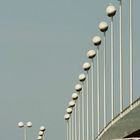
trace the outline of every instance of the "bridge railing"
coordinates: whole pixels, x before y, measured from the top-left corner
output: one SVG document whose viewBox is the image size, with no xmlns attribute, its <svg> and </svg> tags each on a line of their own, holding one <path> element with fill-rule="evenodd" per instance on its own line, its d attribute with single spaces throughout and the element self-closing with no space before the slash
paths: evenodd
<svg viewBox="0 0 140 140">
<path fill-rule="evenodd" d="M 132 110 L 136 108 L 136 107 L 140 105 L 140 96 L 139 98 L 135 100 L 132 104 L 127 107 L 121 112 L 119 114 L 112 119 L 114 120 L 112 120 L 107 124 L 105 128 L 103 128 L 99 135 L 96 137 L 96 139 L 100 139 L 107 130 L 114 124 L 119 120 L 126 115 Z M 123 140 L 128 139 L 130 138 L 126 138 Z"/>
</svg>

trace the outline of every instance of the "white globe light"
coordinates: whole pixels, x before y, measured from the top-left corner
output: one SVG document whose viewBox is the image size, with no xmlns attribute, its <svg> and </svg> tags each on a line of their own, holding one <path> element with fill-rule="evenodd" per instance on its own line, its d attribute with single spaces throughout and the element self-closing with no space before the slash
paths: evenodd
<svg viewBox="0 0 140 140">
<path fill-rule="evenodd" d="M 91 67 L 89 63 L 87 62 L 86 61 L 83 65 L 83 69 L 86 71 L 88 71 L 90 68 Z"/>
<path fill-rule="evenodd" d="M 71 109 L 70 107 L 66 109 L 66 112 L 69 114 L 73 113 L 72 112 L 72 107 Z"/>
<path fill-rule="evenodd" d="M 47 129 L 43 126 L 41 126 L 40 129 L 41 131 L 45 131 Z"/>
<path fill-rule="evenodd" d="M 106 32 L 108 29 L 108 24 L 106 22 L 102 22 L 99 24 L 99 28 L 101 32 Z"/>
<path fill-rule="evenodd" d="M 79 79 L 81 82 L 85 81 L 86 78 L 85 74 L 81 74 L 79 75 Z"/>
<path fill-rule="evenodd" d="M 99 46 L 101 43 L 101 38 L 99 36 L 95 36 L 95 38 L 94 36 L 92 40 L 95 46 Z"/>
<path fill-rule="evenodd" d="M 69 107 L 74 107 L 75 105 L 75 100 L 74 102 L 73 100 L 69 102 Z"/>
<path fill-rule="evenodd" d="M 73 93 L 72 95 L 72 99 L 75 100 L 79 99 L 78 98 L 78 94 L 77 93 Z"/>
<path fill-rule="evenodd" d="M 69 114 L 65 114 L 64 117 L 65 120 L 69 120 L 70 116 Z"/>
<path fill-rule="evenodd" d="M 27 122 L 26 126 L 27 124 L 27 127 L 32 127 L 32 122 Z"/>
<path fill-rule="evenodd" d="M 82 86 L 79 84 L 78 83 L 75 87 L 75 89 L 78 93 L 79 92 L 82 90 Z"/>
<path fill-rule="evenodd" d="M 43 131 L 39 131 L 39 136 L 43 136 L 44 132 Z"/>
<path fill-rule="evenodd" d="M 111 4 L 107 7 L 106 12 L 109 17 L 113 17 L 116 13 L 116 9 L 114 5 Z"/>
<path fill-rule="evenodd" d="M 23 126 L 24 128 L 24 123 L 23 122 L 19 122 L 18 125 L 18 127 L 22 128 Z"/>
<path fill-rule="evenodd" d="M 93 50 L 89 50 L 87 53 L 88 58 L 92 59 L 93 58 L 96 56 L 96 52 Z"/>
<path fill-rule="evenodd" d="M 42 136 L 38 136 L 37 139 L 38 140 L 42 140 Z"/>
</svg>

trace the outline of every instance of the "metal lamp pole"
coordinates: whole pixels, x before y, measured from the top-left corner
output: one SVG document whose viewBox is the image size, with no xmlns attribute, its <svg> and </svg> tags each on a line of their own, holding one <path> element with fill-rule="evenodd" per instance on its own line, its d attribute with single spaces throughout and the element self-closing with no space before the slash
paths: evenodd
<svg viewBox="0 0 140 140">
<path fill-rule="evenodd" d="M 71 115 L 70 116 L 69 123 L 68 121 L 69 125 L 69 140 L 72 140 L 72 117 L 71 116 L 72 112 L 72 108 L 70 107 L 69 106 L 66 110 L 67 114 Z"/>
<path fill-rule="evenodd" d="M 130 13 L 129 14 L 129 18 L 130 22 L 129 20 L 130 30 L 129 28 L 130 32 L 129 35 L 130 33 L 130 47 L 129 51 L 130 55 L 129 53 L 130 60 L 129 60 L 130 62 L 129 67 L 130 65 L 129 71 L 130 75 L 129 73 L 130 77 L 129 81 L 130 83 L 129 82 L 130 86 L 129 84 L 130 90 L 129 88 L 130 92 L 130 104 L 132 108 L 133 96 L 133 16 L 132 18 L 133 14 L 133 4 L 132 0 L 129 0 L 129 6 L 130 6 L 129 11 Z"/>
<path fill-rule="evenodd" d="M 103 41 L 104 39 L 103 45 L 104 43 L 104 90 L 103 88 L 104 96 L 104 129 L 106 125 L 106 32 L 108 29 L 108 24 L 105 22 L 101 22 L 99 25 L 99 29 L 102 33 L 103 32 L 104 37 Z"/>
<path fill-rule="evenodd" d="M 87 116 L 87 140 L 89 140 L 89 84 L 88 86 L 89 77 L 88 72 L 91 66 L 90 65 L 88 62 L 85 62 L 83 65 L 84 72 L 85 70 L 87 72 L 86 83 L 86 90 L 87 104 L 86 103 L 87 110 L 86 108 L 87 112 L 86 114 Z"/>
<path fill-rule="evenodd" d="M 79 128 L 78 126 L 79 133 L 78 131 L 79 137 L 78 135 L 79 140 L 81 140 L 81 112 L 80 107 L 81 109 L 80 104 L 80 96 L 79 96 L 78 109 L 78 122 L 79 126 L 78 124 Z M 78 83 L 75 87 L 76 92 L 80 95 L 81 89 L 82 91 L 82 86 L 79 84 Z"/>
<path fill-rule="evenodd" d="M 94 50 L 90 50 L 87 52 L 87 56 L 91 61 L 91 85 L 92 99 L 92 140 L 94 140 L 94 92 L 93 89 L 94 91 L 93 85 L 94 87 L 93 78 L 94 80 L 93 73 L 93 59 L 96 55 L 96 52 Z"/>
<path fill-rule="evenodd" d="M 114 17 L 116 13 L 116 9 L 115 6 L 114 6 L 111 4 L 107 7 L 106 11 L 107 15 L 111 18 L 111 118 L 113 121 L 114 113 L 114 32 L 113 21 L 113 17 Z"/>
<path fill-rule="evenodd" d="M 74 113 L 72 113 L 71 120 L 71 139 L 74 140 Z M 69 108 L 70 106 L 73 110 L 73 108 L 75 105 L 75 101 L 71 100 L 69 103 Z"/>
<path fill-rule="evenodd" d="M 82 102 L 81 101 L 82 107 L 82 140 L 85 140 L 85 121 L 84 112 L 85 114 L 84 106 L 85 102 L 84 104 L 84 95 L 85 97 L 84 92 L 84 82 L 86 79 L 86 78 L 85 74 L 80 74 L 79 77 L 79 81 L 82 82 L 82 94 L 81 92 L 82 96 L 81 100 Z"/>
<path fill-rule="evenodd" d="M 119 2 L 119 17 L 120 21 L 119 19 L 120 29 L 120 114 L 122 112 L 123 108 L 123 55 L 122 40 L 122 0 L 118 0 Z"/>
<path fill-rule="evenodd" d="M 79 140 L 77 138 L 77 111 L 78 107 L 77 104 L 78 94 L 77 93 L 73 93 L 72 96 L 72 100 L 76 101 L 75 102 L 75 140 Z"/>
<path fill-rule="evenodd" d="M 65 114 L 64 117 L 64 118 L 67 122 L 67 140 L 69 140 L 69 125 L 68 120 L 70 119 L 70 115 L 69 114 Z M 38 134 L 43 137 L 44 134 L 40 134 L 42 135 Z M 44 131 L 39 131 L 42 132 Z"/>
<path fill-rule="evenodd" d="M 97 71 L 96 69 L 97 73 L 97 117 L 98 115 L 97 119 L 98 117 L 97 124 L 97 128 L 98 130 L 97 131 L 99 135 L 100 129 L 100 89 L 99 91 L 100 87 L 100 83 L 99 79 L 100 81 L 99 72 L 99 47 L 101 43 L 101 38 L 99 36 L 95 36 L 92 40 L 95 46 L 97 46 Z"/>
</svg>

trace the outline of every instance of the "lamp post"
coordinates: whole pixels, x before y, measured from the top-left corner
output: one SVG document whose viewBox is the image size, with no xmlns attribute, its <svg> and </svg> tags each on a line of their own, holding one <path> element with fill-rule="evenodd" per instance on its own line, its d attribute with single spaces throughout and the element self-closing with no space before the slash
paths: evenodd
<svg viewBox="0 0 140 140">
<path fill-rule="evenodd" d="M 68 121 L 70 117 L 70 115 L 69 114 L 65 114 L 64 117 L 64 118 L 67 122 L 67 140 L 69 140 L 69 125 Z M 44 131 L 39 131 L 42 132 Z M 42 134 L 42 136 L 43 136 L 43 135 Z"/>
<path fill-rule="evenodd" d="M 74 140 L 74 114 L 72 112 L 71 121 L 71 139 Z M 69 103 L 69 107 L 73 109 L 73 108 L 75 105 L 75 101 L 71 100 Z"/>
<path fill-rule="evenodd" d="M 122 40 L 122 0 L 119 0 L 119 15 L 120 21 L 119 19 L 120 28 L 119 26 L 120 29 L 120 33 L 119 31 L 120 35 L 120 114 L 122 112 L 123 108 L 123 55 Z"/>
<path fill-rule="evenodd" d="M 93 79 L 94 79 L 93 72 L 93 59 L 96 55 L 96 52 L 94 50 L 90 50 L 87 52 L 87 56 L 91 61 L 91 85 L 92 99 L 92 140 L 94 140 L 94 92 L 93 89 L 94 91 L 93 86 L 94 86 Z"/>
<path fill-rule="evenodd" d="M 98 117 L 97 122 L 97 131 L 99 135 L 100 127 L 100 89 L 99 91 L 100 87 L 100 84 L 99 79 L 100 81 L 99 72 L 99 47 L 101 43 L 101 38 L 99 36 L 95 36 L 92 40 L 94 45 L 97 46 L 97 70 L 96 68 L 97 74 L 97 119 Z"/>
<path fill-rule="evenodd" d="M 78 110 L 77 102 L 76 102 L 78 98 L 78 94 L 77 93 L 73 93 L 72 96 L 72 98 L 75 102 L 75 140 L 79 140 L 77 138 L 77 108 Z"/>
<path fill-rule="evenodd" d="M 129 60 L 130 58 L 129 62 L 130 60 L 129 69 L 129 76 L 130 74 L 129 81 L 129 85 L 130 89 L 129 87 L 130 97 L 130 102 L 131 108 L 132 110 L 133 95 L 133 16 L 132 18 L 133 14 L 133 4 L 132 0 L 129 0 L 129 7 L 130 5 L 129 9 L 129 13 L 130 11 L 129 16 L 129 24 L 130 28 L 129 26 L 130 30 L 129 28 L 130 32 L 129 34 L 130 38 L 130 42 L 129 55 Z"/>
<path fill-rule="evenodd" d="M 87 74 L 86 81 L 86 90 L 87 104 L 87 114 L 86 112 L 87 118 L 87 140 L 89 140 L 89 91 L 88 80 L 89 80 L 88 76 L 88 72 L 91 66 L 90 65 L 88 62 L 85 62 L 83 65 L 84 72 L 85 70 Z"/>
<path fill-rule="evenodd" d="M 104 45 L 104 86 L 103 90 L 104 94 L 104 129 L 106 125 L 106 32 L 108 29 L 108 24 L 105 22 L 101 22 L 99 25 L 99 29 L 102 33 L 103 31 L 104 39 L 103 38 L 104 42 L 103 41 Z"/>
<path fill-rule="evenodd" d="M 24 128 L 24 140 L 27 140 L 27 135 L 26 128 L 28 128 L 32 127 L 32 122 L 29 121 L 29 123 L 28 121 L 25 125 L 23 122 L 19 122 L 18 125 L 19 128 Z"/>
<path fill-rule="evenodd" d="M 80 120 L 81 115 L 80 104 L 80 96 L 79 96 L 78 109 L 78 120 L 79 128 L 78 126 L 79 133 L 78 131 L 79 137 L 78 135 L 79 140 L 81 140 L 81 118 Z M 78 83 L 75 87 L 76 92 L 80 95 L 81 89 L 82 91 L 82 86 L 79 84 Z"/>
<path fill-rule="evenodd" d="M 82 103 L 81 101 L 82 107 L 82 140 L 85 140 L 85 128 L 84 127 L 86 126 L 84 125 L 85 123 L 84 117 L 85 119 L 84 115 L 85 111 L 84 110 L 84 82 L 86 79 L 86 78 L 85 74 L 80 74 L 79 77 L 79 81 L 82 82 L 82 98 L 81 99 Z"/>
<path fill-rule="evenodd" d="M 111 4 L 107 7 L 106 12 L 109 18 L 110 16 L 111 20 L 111 118 L 113 121 L 114 113 L 114 32 L 113 21 L 113 17 L 114 17 L 116 13 L 116 9 L 115 6 L 114 6 Z"/>
<path fill-rule="evenodd" d="M 69 106 L 66 110 L 66 111 L 70 116 L 70 118 L 68 122 L 69 124 L 69 140 L 73 139 L 72 138 L 72 118 L 71 120 L 72 116 L 71 118 L 72 111 L 72 108 L 70 107 Z"/>
</svg>

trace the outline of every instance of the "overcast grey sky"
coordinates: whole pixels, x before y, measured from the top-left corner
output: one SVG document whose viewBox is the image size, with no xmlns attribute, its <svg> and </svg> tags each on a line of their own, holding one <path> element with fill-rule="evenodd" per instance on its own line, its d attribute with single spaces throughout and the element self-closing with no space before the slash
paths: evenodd
<svg viewBox="0 0 140 140">
<path fill-rule="evenodd" d="M 39 127 L 42 125 L 46 126 L 47 130 L 46 138 L 50 140 L 60 139 L 65 140 L 66 136 L 64 116 L 67 105 L 72 93 L 74 92 L 74 86 L 78 81 L 78 77 L 81 72 L 83 72 L 82 65 L 85 61 L 88 61 L 86 57 L 86 52 L 93 47 L 91 39 L 94 35 L 102 35 L 98 30 L 98 25 L 100 21 L 104 20 L 109 23 L 109 19 L 106 15 L 105 10 L 109 2 L 114 3 L 118 9 L 118 0 L 76 0 L 78 1 L 71 0 L 0 0 L 0 139 L 23 140 L 23 130 L 17 127 L 17 123 L 20 121 L 26 122 L 31 120 L 34 126 L 28 130 L 28 140 L 37 139 Z M 134 30 L 134 99 L 138 97 L 140 79 L 139 74 L 140 69 L 139 56 L 140 49 L 139 44 L 139 28 L 137 28 L 140 24 L 139 15 L 138 17 L 140 1 L 138 0 L 134 0 L 134 8 L 135 6 L 134 14 L 135 25 Z M 124 15 L 126 19 L 124 31 L 124 39 L 128 40 L 127 18 L 128 12 L 128 5 L 126 0 L 125 3 Z M 125 81 L 127 81 L 127 76 L 128 72 L 127 67 L 127 59 L 128 45 L 127 41 L 124 41 L 124 49 L 126 50 L 125 65 Z M 125 106 L 128 102 L 127 88 L 129 84 L 124 84 L 126 89 L 125 90 L 126 96 Z M 116 24 L 115 29 L 118 34 L 118 27 L 117 23 L 118 17 L 117 13 L 115 20 Z M 118 46 L 118 37 L 116 37 L 115 41 L 116 49 Z M 116 53 L 115 58 L 120 56 Z M 115 66 L 117 72 L 118 65 Z M 117 99 L 119 94 L 118 93 L 116 99 Z"/>
</svg>

